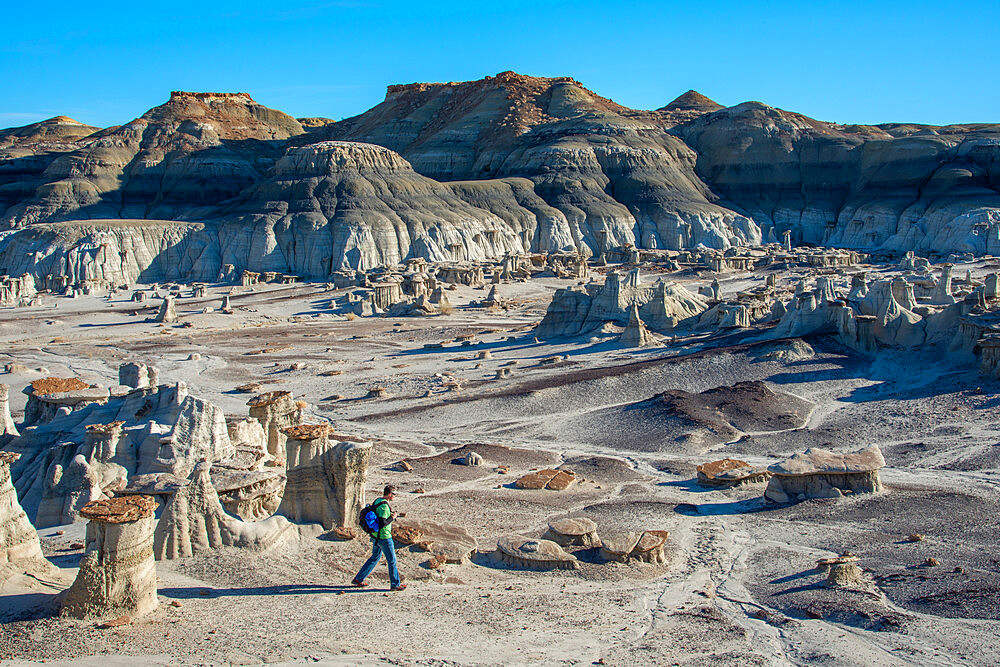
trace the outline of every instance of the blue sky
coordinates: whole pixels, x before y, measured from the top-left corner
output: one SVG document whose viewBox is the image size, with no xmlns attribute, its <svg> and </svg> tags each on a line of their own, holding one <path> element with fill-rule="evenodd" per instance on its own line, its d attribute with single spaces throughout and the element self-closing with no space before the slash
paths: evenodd
<svg viewBox="0 0 1000 667">
<path fill-rule="evenodd" d="M 4 7 L 0 39 L 0 127 L 17 126 L 63 113 L 99 127 L 123 123 L 166 101 L 170 90 L 248 92 L 259 102 L 297 116 L 349 117 L 380 103 L 387 84 L 476 79 L 506 70 L 541 76 L 572 76 L 599 94 L 634 108 L 657 108 L 692 87 L 727 106 L 751 99 L 837 123 L 920 122 L 925 123 L 1000 122 L 1000 50 L 996 45 L 1000 0 L 956 2 L 767 2 L 718 0 L 712 3 L 627 1 L 385 2 L 377 0 L 317 0 L 313 2 L 244 2 L 91 3 L 50 1 L 40 5 L 23 1 Z"/>
</svg>

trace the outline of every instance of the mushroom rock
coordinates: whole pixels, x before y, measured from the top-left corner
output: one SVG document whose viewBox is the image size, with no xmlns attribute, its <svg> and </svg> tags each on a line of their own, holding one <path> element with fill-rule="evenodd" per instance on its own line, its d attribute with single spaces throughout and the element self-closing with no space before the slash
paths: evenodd
<svg viewBox="0 0 1000 667">
<path fill-rule="evenodd" d="M 328 530 L 339 526 L 352 525 L 363 505 L 364 483 L 372 450 L 371 442 L 330 439 L 331 426 L 327 424 L 293 426 L 282 431 L 287 438 L 286 447 L 287 455 L 285 491 L 277 512 L 297 523 L 318 523 Z"/>
<path fill-rule="evenodd" d="M 772 474 L 763 497 L 775 502 L 782 503 L 810 498 L 840 498 L 846 493 L 879 493 L 883 488 L 879 471 L 886 464 L 878 446 L 873 446 L 848 454 L 839 454 L 816 448 L 812 448 L 803 453 L 796 454 L 782 462 L 769 466 L 768 471 Z"/>
<path fill-rule="evenodd" d="M 549 523 L 548 528 L 542 538 L 554 542 L 562 546 L 573 546 L 596 547 L 601 546 L 601 541 L 598 536 L 596 523 L 590 519 L 583 517 L 556 520 Z"/>
<path fill-rule="evenodd" d="M 153 611 L 158 605 L 157 584 L 153 546 L 155 500 L 150 496 L 135 495 L 93 502 L 82 508 L 81 515 L 88 520 L 85 551 L 80 561 L 78 575 L 62 601 L 61 615 L 76 618 L 105 617 L 123 615 L 135 618 Z"/>
<path fill-rule="evenodd" d="M 259 522 L 245 522 L 226 514 L 211 479 L 211 463 L 202 460 L 195 468 L 186 484 L 177 488 L 168 501 L 155 528 L 153 550 L 157 560 L 183 558 L 224 546 L 230 546 L 261 550 L 274 546 L 287 536 L 292 525 L 283 516 L 274 516 Z"/>
<path fill-rule="evenodd" d="M 497 546 L 497 553 L 501 561 L 512 566 L 528 569 L 546 570 L 551 569 L 579 569 L 579 564 L 575 556 L 566 552 L 560 545 L 552 541 L 544 539 L 533 539 L 518 535 L 507 535 L 498 539 Z"/>
<path fill-rule="evenodd" d="M 62 378 L 49 377 L 35 380 L 21 392 L 29 396 L 26 405 L 23 426 L 42 424 L 52 420 L 64 406 L 72 410 L 79 410 L 93 403 L 103 404 L 109 399 L 110 393 L 105 387 L 93 387 L 77 378 Z"/>
</svg>

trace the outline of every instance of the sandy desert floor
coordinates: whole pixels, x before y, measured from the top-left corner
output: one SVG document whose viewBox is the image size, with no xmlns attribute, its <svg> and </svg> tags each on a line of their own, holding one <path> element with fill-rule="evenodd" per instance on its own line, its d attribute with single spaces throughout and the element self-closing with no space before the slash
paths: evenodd
<svg viewBox="0 0 1000 667">
<path fill-rule="evenodd" d="M 339 432 L 373 438 L 377 444 L 367 483 L 369 500 L 389 481 L 401 487 L 395 507 L 407 515 L 465 526 L 478 540 L 480 552 L 471 563 L 428 570 L 426 553 L 401 548 L 398 561 L 409 590 L 390 594 L 383 564 L 364 591 L 347 585 L 367 554 L 368 543 L 334 541 L 305 528 L 301 538 L 265 553 L 223 548 L 207 556 L 158 562 L 160 607 L 129 625 L 111 629 L 56 617 L 56 592 L 74 577 L 83 525 L 40 530 L 43 547 L 66 581 L 12 580 L 0 596 L 0 663 L 41 661 L 89 664 L 525 664 L 943 665 L 1000 663 L 1000 426 L 996 421 L 1000 384 L 937 353 L 858 355 L 825 338 L 754 343 L 753 334 L 697 336 L 657 348 L 624 349 L 609 334 L 582 341 L 537 342 L 532 333 L 555 289 L 573 283 L 551 278 L 499 286 L 515 306 L 503 313 L 467 306 L 486 292 L 462 286 L 450 293 L 455 312 L 431 318 L 347 318 L 327 312 L 328 301 L 344 294 L 318 285 L 262 285 L 233 297 L 234 315 L 201 312 L 220 303 L 229 286 L 210 286 L 208 298 L 179 300 L 180 324 L 154 324 L 152 306 L 97 297 L 51 298 L 47 307 L 0 310 L 0 364 L 19 364 L 0 379 L 11 386 L 16 421 L 25 402 L 18 389 L 43 375 L 77 375 L 86 381 L 114 385 L 123 360 L 156 364 L 163 382 L 186 381 L 191 393 L 244 416 L 248 397 L 233 388 L 248 381 L 290 391 L 311 405 L 310 421 L 333 420 Z M 763 501 L 763 484 L 709 491 L 695 483 L 695 465 L 730 455 L 762 466 L 813 446 L 845 450 L 879 444 L 887 461 L 884 493 L 779 506 Z M 582 567 L 574 571 L 536 572 L 509 568 L 492 554 L 498 537 L 511 532 L 539 537 L 552 519 L 587 515 L 605 530 L 670 530 L 667 565 L 604 563 L 591 548 L 575 551 Z M 697 391 L 760 380 L 778 394 L 770 408 L 779 409 L 786 393 L 803 406 L 798 424 L 768 423 L 732 434 L 693 433 L 664 417 L 659 393 Z M 866 572 L 866 587 L 850 591 L 827 588 L 814 562 L 850 550 Z M 541 466 L 571 468 L 584 480 L 563 492 L 518 490 L 511 483 L 520 474 Z M 452 463 L 470 449 L 486 458 L 479 468 Z M 387 388 L 388 398 L 365 398 L 375 385 Z M 409 473 L 392 466 L 404 457 L 414 465 Z M 495 379 L 499 368 L 511 368 L 510 377 Z M 913 532 L 927 535 L 922 542 L 906 541 Z"/>
</svg>

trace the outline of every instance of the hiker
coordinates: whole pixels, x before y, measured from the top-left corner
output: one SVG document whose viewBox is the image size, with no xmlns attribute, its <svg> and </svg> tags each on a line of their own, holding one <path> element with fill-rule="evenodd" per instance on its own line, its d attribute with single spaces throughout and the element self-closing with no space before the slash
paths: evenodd
<svg viewBox="0 0 1000 667">
<path fill-rule="evenodd" d="M 364 581 L 376 566 L 384 553 L 389 571 L 391 591 L 403 591 L 408 585 L 400 582 L 392 533 L 391 524 L 398 514 L 392 511 L 389 502 L 394 499 L 396 488 L 391 484 L 384 487 L 383 496 L 375 500 L 370 507 L 374 512 L 376 518 L 374 524 L 366 526 L 372 539 L 373 548 L 371 556 L 364 564 L 352 582 L 355 587 L 363 587 L 367 585 Z"/>
</svg>

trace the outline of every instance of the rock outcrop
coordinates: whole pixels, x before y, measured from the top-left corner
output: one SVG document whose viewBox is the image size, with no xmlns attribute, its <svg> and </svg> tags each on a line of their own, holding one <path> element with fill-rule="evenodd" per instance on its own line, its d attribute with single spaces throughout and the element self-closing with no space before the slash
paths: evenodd
<svg viewBox="0 0 1000 667">
<path fill-rule="evenodd" d="M 155 528 L 153 550 L 157 560 L 183 558 L 224 546 L 230 546 L 262 550 L 276 545 L 290 533 L 291 525 L 283 516 L 274 516 L 258 522 L 245 522 L 231 516 L 224 510 L 210 476 L 211 464 L 205 460 L 196 466 L 187 484 L 177 489 L 165 506 Z"/>
<path fill-rule="evenodd" d="M 24 509 L 39 528 L 73 521 L 82 506 L 107 495 L 104 490 L 119 489 L 135 475 L 167 473 L 185 480 L 200 460 L 220 461 L 232 459 L 235 453 L 228 435 L 224 413 L 217 406 L 188 394 L 186 385 L 179 383 L 132 390 L 123 396 L 106 396 L 103 402 L 88 400 L 81 406 L 64 405 L 32 423 L 34 428 L 23 428 L 21 437 L 10 440 L 4 447 L 23 455 L 13 469 L 14 484 L 20 491 Z M 41 383 L 32 395 L 45 404 L 53 397 L 60 400 L 74 392 L 37 393 L 64 387 L 58 383 Z"/>
<path fill-rule="evenodd" d="M 797 454 L 782 462 L 769 466 L 768 470 L 772 475 L 764 494 L 766 499 L 779 503 L 812 498 L 840 498 L 846 493 L 854 494 L 879 492 L 883 488 L 879 472 L 886 462 L 876 444 L 857 452 L 846 454 L 838 454 L 813 447 L 802 454 Z"/>
</svg>

